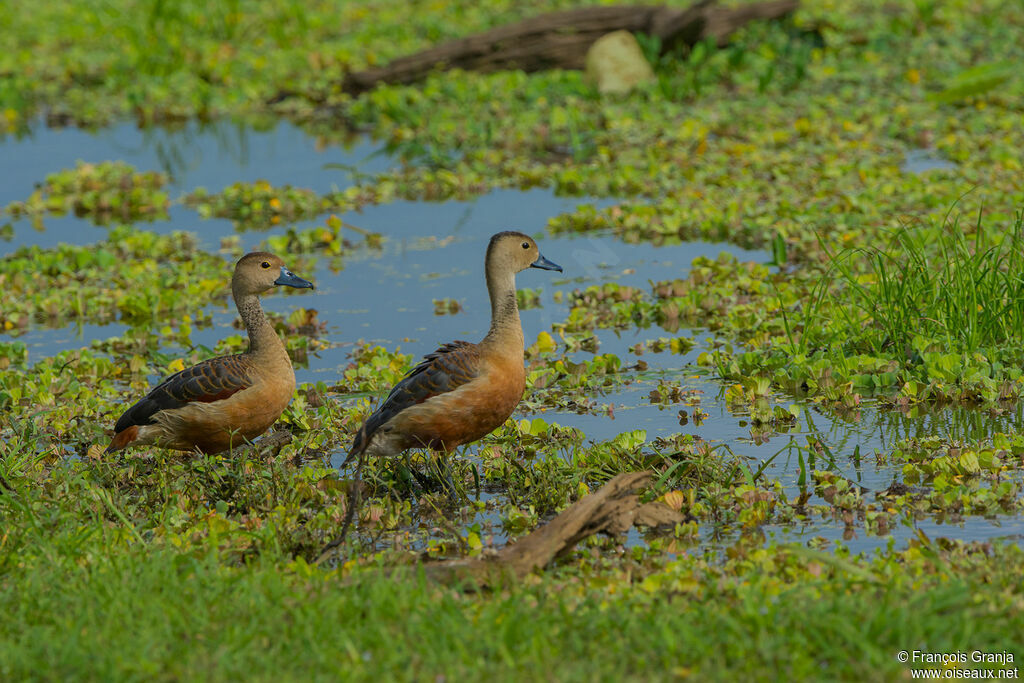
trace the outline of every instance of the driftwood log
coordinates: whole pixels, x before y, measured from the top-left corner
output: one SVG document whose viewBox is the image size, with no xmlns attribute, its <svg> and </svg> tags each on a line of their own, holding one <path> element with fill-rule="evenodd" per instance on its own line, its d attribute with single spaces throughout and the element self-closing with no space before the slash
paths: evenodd
<svg viewBox="0 0 1024 683">
<path fill-rule="evenodd" d="M 800 0 L 769 0 L 731 8 L 720 7 L 712 0 L 705 0 L 685 9 L 656 6 L 593 6 L 548 13 L 448 42 L 395 60 L 384 66 L 348 74 L 343 85 L 346 91 L 356 95 L 382 83 L 405 84 L 417 81 L 436 69 L 456 68 L 486 72 L 507 69 L 534 71 L 556 68 L 583 69 L 587 51 L 593 42 L 607 33 L 620 30 L 646 34 L 660 39 L 663 51 L 709 39 L 723 46 L 730 34 L 751 21 L 779 18 L 795 10 Z"/>
<path fill-rule="evenodd" d="M 549 522 L 514 543 L 481 558 L 463 558 L 423 564 L 424 573 L 428 578 L 444 584 L 463 583 L 475 588 L 494 586 L 506 581 L 521 578 L 533 571 L 544 567 L 557 557 L 572 550 L 578 542 L 596 533 L 619 535 L 629 530 L 633 525 L 660 526 L 683 521 L 683 516 L 662 503 L 639 503 L 636 492 L 651 480 L 651 472 L 637 472 L 617 475 L 599 490 L 582 498 Z"/>
<path fill-rule="evenodd" d="M 290 444 L 294 437 L 290 431 L 283 429 L 279 429 L 253 443 L 254 452 L 262 457 L 276 457 L 280 452 L 284 446 Z"/>
</svg>

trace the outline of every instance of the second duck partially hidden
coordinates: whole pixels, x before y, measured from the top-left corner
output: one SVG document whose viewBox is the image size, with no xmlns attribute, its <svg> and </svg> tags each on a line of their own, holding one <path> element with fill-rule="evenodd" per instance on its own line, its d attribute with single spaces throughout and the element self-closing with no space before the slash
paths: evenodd
<svg viewBox="0 0 1024 683">
<path fill-rule="evenodd" d="M 313 284 L 293 274 L 276 255 L 256 251 L 244 256 L 237 262 L 232 281 L 232 294 L 249 337 L 249 348 L 245 353 L 209 359 L 170 376 L 124 412 L 116 424 L 114 437 L 106 452 L 116 451 L 126 447 L 153 444 L 170 449 L 216 453 L 240 446 L 262 434 L 275 422 L 290 402 L 295 389 L 294 371 L 283 343 L 264 314 L 258 295 L 277 286 L 313 288 Z"/>
<path fill-rule="evenodd" d="M 561 272 L 562 268 L 543 257 L 533 239 L 523 233 L 510 231 L 496 234 L 490 239 L 485 258 L 486 285 L 490 296 L 492 315 L 490 330 L 481 342 L 474 344 L 460 340 L 446 344 L 430 354 L 396 385 L 385 400 L 358 431 L 346 461 L 361 455 L 394 456 L 410 448 L 425 448 L 445 452 L 483 437 L 501 425 L 514 411 L 525 391 L 524 340 L 517 304 L 515 274 L 530 267 Z"/>
</svg>

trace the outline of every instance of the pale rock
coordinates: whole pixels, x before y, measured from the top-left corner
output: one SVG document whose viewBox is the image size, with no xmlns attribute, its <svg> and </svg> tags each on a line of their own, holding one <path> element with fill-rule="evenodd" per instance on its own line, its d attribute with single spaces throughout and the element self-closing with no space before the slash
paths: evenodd
<svg viewBox="0 0 1024 683">
<path fill-rule="evenodd" d="M 640 84 L 653 80 L 655 75 L 649 63 L 644 56 L 637 40 L 629 31 L 621 30 L 604 35 L 592 44 L 586 55 L 586 78 L 595 85 L 601 94 L 619 94 L 628 92 Z"/>
</svg>

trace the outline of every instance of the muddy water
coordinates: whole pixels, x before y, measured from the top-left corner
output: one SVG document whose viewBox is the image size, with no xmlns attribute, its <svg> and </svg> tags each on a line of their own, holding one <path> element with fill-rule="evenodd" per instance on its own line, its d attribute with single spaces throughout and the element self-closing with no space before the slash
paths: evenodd
<svg viewBox="0 0 1024 683">
<path fill-rule="evenodd" d="M 333 382 L 347 362 L 351 343 L 364 339 L 419 356 L 452 339 L 479 340 L 489 327 L 489 304 L 483 281 L 483 253 L 490 234 L 514 228 L 537 236 L 544 255 L 563 266 L 564 274 L 529 269 L 517 277 L 520 288 L 541 289 L 541 308 L 522 311 L 523 326 L 528 342 L 567 316 L 566 304 L 554 302 L 554 293 L 611 280 L 646 289 L 648 282 L 685 276 L 693 258 L 728 252 L 743 260 L 766 262 L 769 255 L 728 245 L 696 242 L 674 246 L 626 245 L 607 234 L 550 237 L 544 233 L 547 221 L 584 203 L 605 206 L 612 201 L 558 197 L 545 190 L 496 191 L 471 201 L 435 203 L 401 201 L 344 216 L 345 221 L 386 236 L 384 246 L 346 255 L 343 268 L 335 273 L 326 267 L 301 274 L 317 282 L 316 292 L 265 298 L 265 308 L 283 313 L 297 307 L 315 308 L 328 327 L 329 347 L 296 371 L 300 382 Z M 978 438 L 995 431 L 1024 429 L 1021 412 L 995 418 L 961 409 L 913 419 L 867 406 L 854 415 L 837 416 L 806 404 L 798 425 L 791 432 L 762 441 L 753 439 L 743 414 L 732 414 L 721 397 L 722 385 L 692 366 L 707 334 L 699 330 L 682 331 L 699 339 L 693 351 L 685 355 L 645 353 L 649 376 L 598 399 L 615 407 L 611 414 L 543 413 L 544 420 L 580 428 L 593 440 L 605 440 L 627 430 L 645 429 L 649 438 L 683 432 L 726 446 L 758 465 L 771 459 L 765 475 L 780 478 L 790 495 L 796 495 L 800 451 L 812 436 L 828 446 L 831 462 L 818 461 L 817 468 L 830 467 L 873 492 L 886 488 L 896 473 L 877 463 L 872 453 L 910 436 L 937 435 Z M 357 174 L 378 172 L 396 164 L 375 144 L 362 138 L 347 146 L 324 145 L 284 122 L 262 132 L 225 122 L 204 128 L 191 123 L 176 131 L 139 131 L 129 124 L 97 132 L 41 130 L 28 139 L 0 141 L 0 204 L 25 198 L 45 175 L 83 161 L 123 160 L 141 170 L 162 170 L 173 176 L 172 199 L 201 186 L 214 192 L 233 182 L 264 179 L 276 185 L 289 184 L 322 192 L 347 186 Z M 91 243 L 103 238 L 105 229 L 73 217 L 45 219 L 45 231 L 36 231 L 25 221 L 14 222 L 14 238 L 0 244 L 0 256 L 24 244 Z M 123 326 L 115 324 L 32 330 L 20 337 L 36 358 L 125 332 Z M 886 544 L 890 537 L 903 544 L 917 531 L 897 527 L 889 537 L 843 537 L 843 523 L 824 519 L 809 521 L 804 527 L 765 528 L 767 536 L 787 540 L 806 540 L 817 535 L 861 550 Z M 663 408 L 650 404 L 647 394 L 661 376 L 702 392 L 701 408 L 710 415 L 700 424 L 679 425 L 678 406 Z M 192 210 L 175 205 L 169 219 L 141 225 L 140 230 L 195 230 L 204 246 L 215 250 L 222 237 L 238 234 L 228 220 L 200 220 Z M 918 526 L 928 534 L 973 539 L 1024 536 L 1022 520 L 968 518 L 961 526 L 943 526 L 929 521 Z M 654 327 L 649 330 L 599 331 L 600 351 L 634 362 L 628 348 L 638 341 L 669 334 Z M 213 327 L 193 331 L 193 343 L 210 346 L 233 330 L 234 310 L 213 307 Z M 456 315 L 435 316 L 434 299 L 458 299 L 463 309 Z M 253 248 L 275 231 L 240 234 L 243 248 Z M 713 545 L 729 541 L 708 528 L 704 542 Z M 780 403 L 800 403 L 789 397 L 777 397 Z M 497 521 L 492 512 L 481 517 L 484 522 Z"/>
</svg>

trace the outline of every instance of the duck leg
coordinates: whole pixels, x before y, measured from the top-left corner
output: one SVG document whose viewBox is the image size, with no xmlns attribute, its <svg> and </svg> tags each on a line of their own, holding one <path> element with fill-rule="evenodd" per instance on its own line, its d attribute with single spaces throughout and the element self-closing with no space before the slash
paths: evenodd
<svg viewBox="0 0 1024 683">
<path fill-rule="evenodd" d="M 426 491 L 430 490 L 431 486 L 430 479 L 413 466 L 411 462 L 411 458 L 407 450 L 403 455 L 404 464 L 400 476 L 401 481 L 406 485 L 409 492 L 415 500 Z"/>
<path fill-rule="evenodd" d="M 460 496 L 460 492 L 453 478 L 453 471 L 451 461 L 446 452 L 440 451 L 432 451 L 429 464 L 432 472 L 437 478 L 440 487 L 450 498 L 453 504 L 458 502 Z"/>
<path fill-rule="evenodd" d="M 356 511 L 360 503 L 361 493 L 361 475 L 365 454 L 360 452 L 357 462 L 347 502 L 347 508 L 341 531 L 337 536 L 324 546 L 314 563 L 318 563 L 327 557 L 330 552 L 345 542 L 348 532 L 356 518 Z"/>
</svg>

